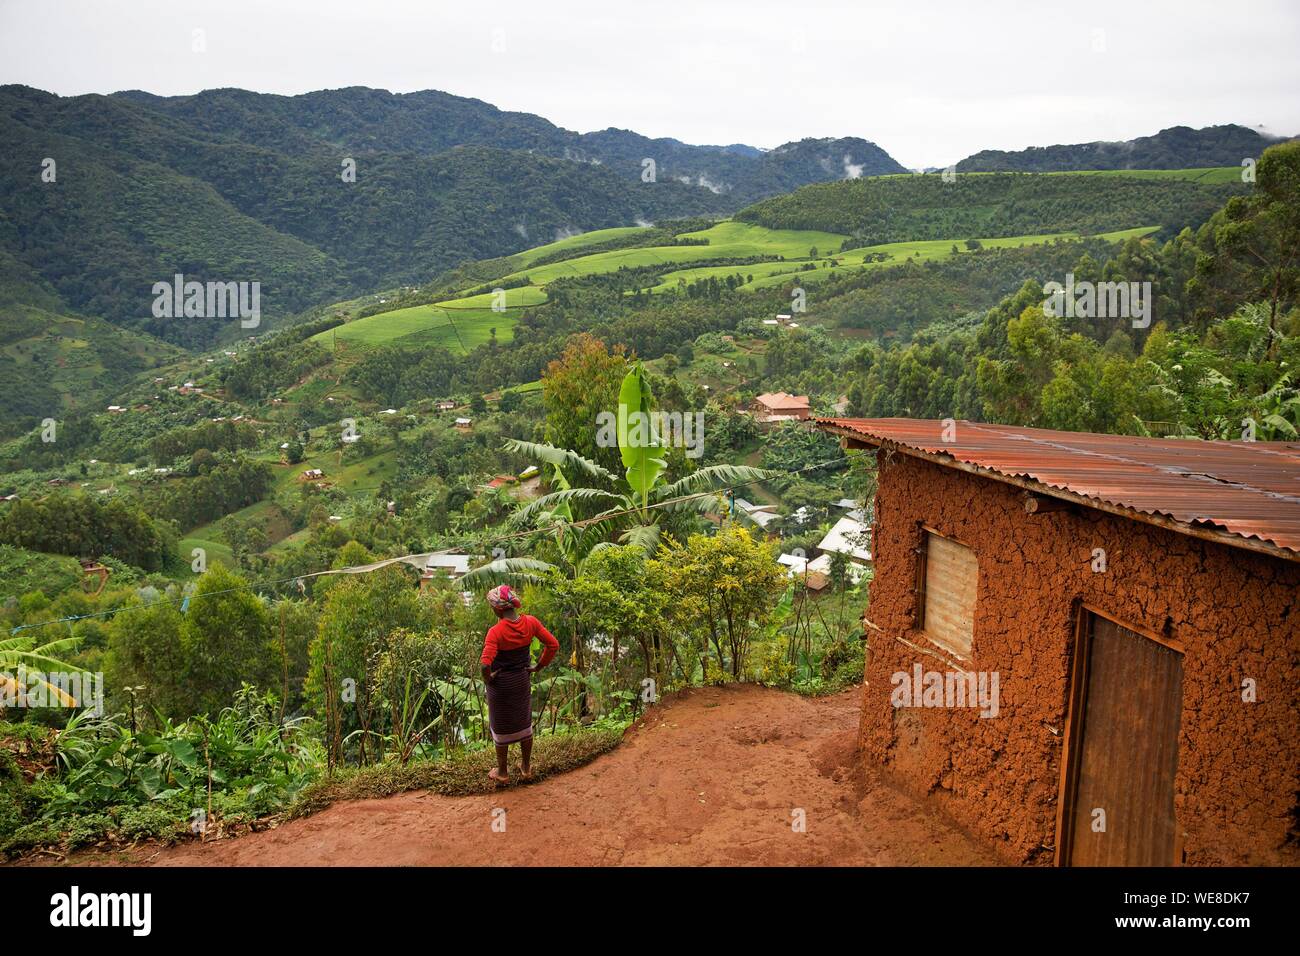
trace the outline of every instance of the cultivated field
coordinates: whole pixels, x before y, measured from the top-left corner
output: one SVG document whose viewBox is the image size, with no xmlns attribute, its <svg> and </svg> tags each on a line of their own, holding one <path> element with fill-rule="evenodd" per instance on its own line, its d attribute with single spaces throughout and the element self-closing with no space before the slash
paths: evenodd
<svg viewBox="0 0 1300 956">
<path fill-rule="evenodd" d="M 545 286 L 556 279 L 585 277 L 650 266 L 662 266 L 666 270 L 649 290 L 660 294 L 707 278 L 745 277 L 745 290 L 785 285 L 796 275 L 800 283 L 816 283 L 835 273 L 902 263 L 935 261 L 966 252 L 965 237 L 881 244 L 839 251 L 847 236 L 814 230 L 779 230 L 742 222 L 723 221 L 705 230 L 683 234 L 678 238 L 708 241 L 705 245 L 648 246 L 595 253 L 521 269 L 497 280 L 516 287 L 504 289 L 505 311 L 492 311 L 493 292 L 371 315 L 316 335 L 314 339 L 329 348 L 338 343 L 363 348 L 394 345 L 414 348 L 437 346 L 456 352 L 471 350 L 491 340 L 493 328 L 498 342 L 509 341 L 521 310 L 546 302 Z M 572 251 L 638 231 L 641 227 L 623 227 L 584 234 L 523 252 L 510 259 L 523 264 L 566 250 Z M 1076 232 L 978 239 L 984 248 L 1006 248 L 1080 238 Z M 1220 175 L 1225 170 L 1122 171 L 1123 173 L 1172 179 L 1173 174 Z M 1101 238 L 1118 241 L 1155 232 L 1155 225 L 1103 233 Z M 780 257 L 770 261 L 692 267 L 689 263 L 723 258 L 740 260 L 760 256 Z M 875 254 L 887 257 L 881 261 L 863 262 Z"/>
</svg>

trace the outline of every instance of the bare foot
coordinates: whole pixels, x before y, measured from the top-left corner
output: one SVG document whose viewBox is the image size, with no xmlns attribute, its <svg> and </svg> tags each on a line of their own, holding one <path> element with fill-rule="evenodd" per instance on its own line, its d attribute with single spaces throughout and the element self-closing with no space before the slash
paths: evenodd
<svg viewBox="0 0 1300 956">
<path fill-rule="evenodd" d="M 488 776 L 499 786 L 509 785 L 509 778 L 508 774 L 501 774 L 498 768 L 492 768 L 489 772 Z"/>
<path fill-rule="evenodd" d="M 530 781 L 533 775 L 532 774 L 531 769 L 522 769 L 520 776 L 523 781 Z"/>
</svg>

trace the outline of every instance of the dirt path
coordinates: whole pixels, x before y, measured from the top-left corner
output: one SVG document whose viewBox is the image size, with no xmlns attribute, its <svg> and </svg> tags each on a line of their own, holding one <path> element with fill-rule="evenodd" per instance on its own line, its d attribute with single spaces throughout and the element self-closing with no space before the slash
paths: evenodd
<svg viewBox="0 0 1300 956">
<path fill-rule="evenodd" d="M 660 706 L 611 753 L 567 774 L 489 795 L 451 798 L 421 792 L 340 804 L 275 829 L 220 842 L 135 851 L 128 859 L 154 865 L 842 865 L 988 865 L 996 859 L 929 809 L 856 767 L 854 744 L 860 689 L 817 701 L 753 686 L 699 689 Z M 795 809 L 804 810 L 806 833 L 792 830 Z M 505 831 L 494 829 L 504 809 Z"/>
</svg>

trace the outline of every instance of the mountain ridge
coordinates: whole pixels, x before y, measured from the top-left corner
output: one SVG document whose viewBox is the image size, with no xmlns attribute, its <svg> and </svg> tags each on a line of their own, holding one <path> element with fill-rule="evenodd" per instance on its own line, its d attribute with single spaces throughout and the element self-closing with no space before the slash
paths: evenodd
<svg viewBox="0 0 1300 956">
<path fill-rule="evenodd" d="M 1181 125 L 1166 128 L 1152 135 L 1121 141 L 1094 141 L 1085 143 L 1027 147 L 1021 150 L 982 150 L 956 163 L 956 172 L 1051 172 L 1117 169 L 1165 169 L 1238 166 L 1246 159 L 1257 159 L 1266 147 L 1290 138 L 1269 136 L 1237 124 L 1225 124 L 1197 129 Z"/>
</svg>

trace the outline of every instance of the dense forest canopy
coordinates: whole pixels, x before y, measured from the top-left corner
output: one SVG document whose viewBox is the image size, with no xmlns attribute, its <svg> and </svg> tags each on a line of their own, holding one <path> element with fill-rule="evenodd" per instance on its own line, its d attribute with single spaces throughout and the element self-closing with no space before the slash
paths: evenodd
<svg viewBox="0 0 1300 956">
<path fill-rule="evenodd" d="M 1172 127 L 1154 135 L 1121 142 L 1101 142 L 1028 148 L 1020 151 L 983 150 L 956 163 L 957 172 L 980 172 L 1003 171 L 1038 172 L 1129 169 L 1143 170 L 1241 166 L 1243 161 L 1257 159 L 1265 148 L 1280 140 L 1243 126 L 1230 124 L 1195 130 L 1184 126 Z"/>
</svg>

